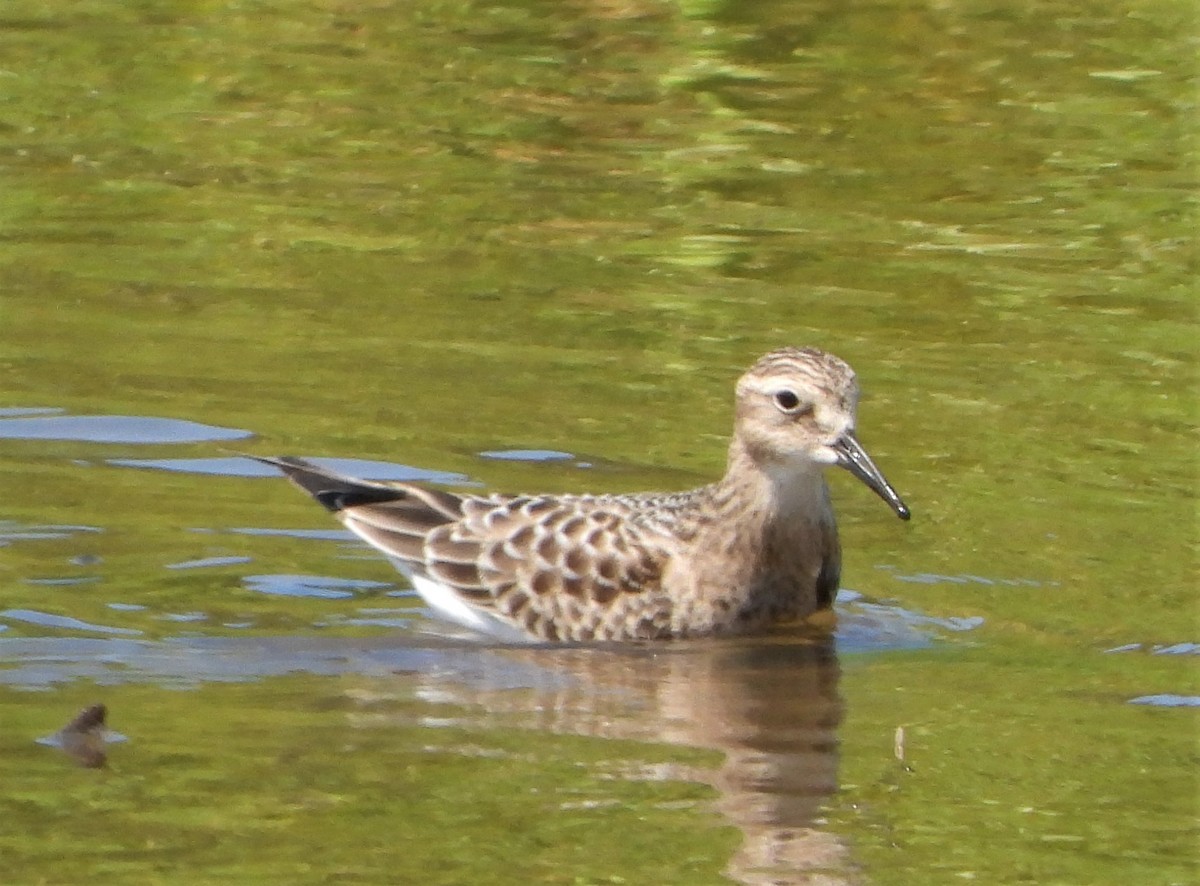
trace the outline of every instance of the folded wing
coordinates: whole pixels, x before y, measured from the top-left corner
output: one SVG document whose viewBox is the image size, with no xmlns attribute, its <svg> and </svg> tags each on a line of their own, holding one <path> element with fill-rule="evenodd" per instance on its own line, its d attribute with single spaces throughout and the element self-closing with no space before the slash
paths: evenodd
<svg viewBox="0 0 1200 886">
<path fill-rule="evenodd" d="M 298 458 L 265 459 L 337 516 L 354 533 L 391 558 L 410 577 L 419 593 L 438 611 L 470 627 L 496 633 L 492 621 L 540 639 L 587 639 L 614 635 L 656 637 L 670 630 L 670 602 L 661 592 L 662 573 L 670 554 L 669 540 L 656 531 L 639 527 L 631 500 L 614 497 L 469 496 L 405 484 L 374 483 L 341 476 Z"/>
</svg>

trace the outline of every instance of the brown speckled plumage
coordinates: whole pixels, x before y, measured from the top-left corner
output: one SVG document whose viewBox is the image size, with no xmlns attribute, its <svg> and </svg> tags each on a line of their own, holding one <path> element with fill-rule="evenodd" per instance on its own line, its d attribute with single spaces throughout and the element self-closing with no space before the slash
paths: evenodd
<svg viewBox="0 0 1200 886">
<path fill-rule="evenodd" d="M 480 496 L 453 493 L 406 484 L 374 483 L 338 475 L 298 458 L 266 459 L 330 510 L 353 532 L 390 557 L 436 612 L 461 624 L 506 640 L 574 641 L 672 638 L 750 631 L 776 621 L 798 619 L 831 605 L 840 574 L 840 544 L 822 468 L 834 464 L 850 469 L 907 520 L 908 510 L 859 445 L 853 435 L 858 390 L 852 369 L 838 358 L 814 349 L 786 348 L 765 355 L 737 382 L 735 427 L 726 475 L 717 483 L 679 494 Z"/>
</svg>

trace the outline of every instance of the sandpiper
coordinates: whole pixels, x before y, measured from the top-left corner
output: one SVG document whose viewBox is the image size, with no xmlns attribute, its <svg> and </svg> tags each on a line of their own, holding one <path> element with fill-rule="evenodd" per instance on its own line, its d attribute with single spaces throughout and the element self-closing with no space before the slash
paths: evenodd
<svg viewBox="0 0 1200 886">
<path fill-rule="evenodd" d="M 832 605 L 840 578 L 840 543 L 823 469 L 833 464 L 847 469 L 885 500 L 902 520 L 911 513 L 854 436 L 858 387 L 853 369 L 836 356 L 813 348 L 783 348 L 764 355 L 736 384 L 735 424 L 724 478 L 710 485 L 678 493 L 587 495 L 469 495 L 401 483 L 374 482 L 340 475 L 298 458 L 265 458 L 336 516 L 348 529 L 389 557 L 436 614 L 505 642 L 656 639 L 750 632 L 776 622 L 797 620 Z"/>
</svg>

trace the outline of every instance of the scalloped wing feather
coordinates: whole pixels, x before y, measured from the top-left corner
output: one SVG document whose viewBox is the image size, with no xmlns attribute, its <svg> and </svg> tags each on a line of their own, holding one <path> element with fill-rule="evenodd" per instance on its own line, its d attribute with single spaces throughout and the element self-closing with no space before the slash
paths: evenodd
<svg viewBox="0 0 1200 886">
<path fill-rule="evenodd" d="M 551 640 L 588 638 L 615 635 L 661 636 L 669 630 L 670 603 L 661 592 L 662 574 L 671 553 L 669 538 L 631 518 L 639 510 L 629 502 L 603 497 L 492 497 L 456 496 L 459 518 L 447 520 L 446 493 L 422 510 L 418 505 L 425 490 L 413 487 L 405 499 L 348 508 L 338 514 L 348 528 L 417 575 L 452 590 L 472 606 L 538 637 Z"/>
</svg>

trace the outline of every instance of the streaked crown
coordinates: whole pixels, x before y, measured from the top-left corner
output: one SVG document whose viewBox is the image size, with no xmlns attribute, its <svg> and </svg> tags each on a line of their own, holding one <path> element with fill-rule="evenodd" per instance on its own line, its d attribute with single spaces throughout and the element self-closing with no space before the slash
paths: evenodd
<svg viewBox="0 0 1200 886">
<path fill-rule="evenodd" d="M 855 428 L 855 414 L 859 393 L 855 372 L 841 359 L 818 349 L 789 347 L 773 351 L 760 358 L 740 379 L 736 388 L 737 435 L 755 461 L 788 462 L 798 459 L 810 463 L 831 464 L 837 461 L 828 447 Z"/>
</svg>

